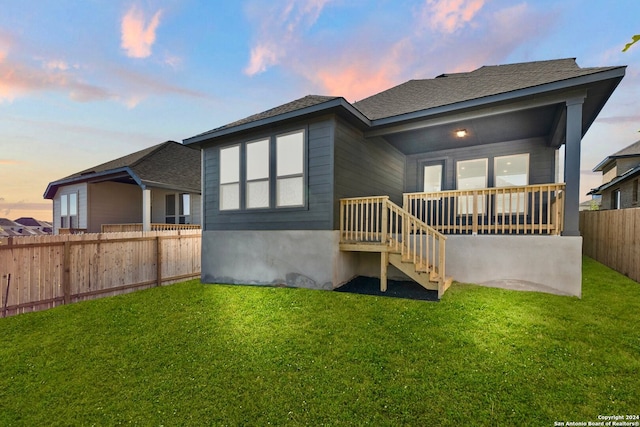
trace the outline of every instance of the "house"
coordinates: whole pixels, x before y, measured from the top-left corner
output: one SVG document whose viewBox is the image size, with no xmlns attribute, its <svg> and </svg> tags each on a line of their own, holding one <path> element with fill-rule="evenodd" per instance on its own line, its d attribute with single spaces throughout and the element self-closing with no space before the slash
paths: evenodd
<svg viewBox="0 0 640 427">
<path fill-rule="evenodd" d="M 167 229 L 195 227 L 200 224 L 200 153 L 177 142 L 169 141 L 82 171 L 49 184 L 44 194 L 44 198 L 53 200 L 53 225 L 55 234 L 70 232 L 132 231 L 136 230 Z"/>
<path fill-rule="evenodd" d="M 467 73 L 444 74 L 432 79 L 412 80 L 352 104 L 339 96 L 307 96 L 184 140 L 184 145 L 201 148 L 203 155 L 203 204 L 202 281 L 209 283 L 275 284 L 332 290 L 359 275 L 380 277 L 383 291 L 388 277 L 409 278 L 442 295 L 452 280 L 490 285 L 523 287 L 581 296 L 581 239 L 578 228 L 580 160 L 581 140 L 625 74 L 624 66 L 580 68 L 573 59 L 555 60 L 482 67 Z M 564 177 L 558 177 L 558 150 L 565 149 Z"/>
<path fill-rule="evenodd" d="M 604 210 L 611 209 L 619 209 L 639 207 L 638 188 L 640 177 L 640 140 L 611 155 L 602 160 L 593 170 L 595 172 L 602 172 L 602 185 L 595 189 L 591 190 L 588 194 L 601 196 L 601 205 L 600 209 Z"/>
<path fill-rule="evenodd" d="M 37 220 L 31 217 L 22 217 L 15 220 L 16 223 L 21 225 L 32 231 L 33 231 L 39 234 L 53 234 L 53 225 L 49 222 Z"/>
<path fill-rule="evenodd" d="M 25 233 L 24 227 L 20 224 L 17 223 L 6 218 L 0 218 L 0 237 L 10 237 L 19 236 L 30 235 L 30 233 Z"/>
</svg>

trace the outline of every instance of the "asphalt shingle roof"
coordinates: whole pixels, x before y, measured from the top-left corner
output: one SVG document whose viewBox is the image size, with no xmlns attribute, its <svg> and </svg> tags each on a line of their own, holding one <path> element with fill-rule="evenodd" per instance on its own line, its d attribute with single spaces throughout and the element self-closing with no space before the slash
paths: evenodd
<svg viewBox="0 0 640 427">
<path fill-rule="evenodd" d="M 231 128 L 245 124 L 250 123 L 269 118 L 310 107 L 339 98 L 334 96 L 308 95 L 290 102 L 273 108 L 257 114 L 252 115 L 247 117 L 222 126 L 195 136 L 196 137 L 219 131 L 224 129 Z"/>
<path fill-rule="evenodd" d="M 609 156 L 610 158 L 613 157 L 630 156 L 639 155 L 640 157 L 640 140 L 628 146 Z"/>
<path fill-rule="evenodd" d="M 580 68 L 572 58 L 564 59 L 492 66 L 484 66 L 471 72 L 450 74 L 444 74 L 434 79 L 412 80 L 355 103 L 355 107 L 371 120 L 380 119 L 481 98 L 514 91 L 610 70 L 619 67 Z"/>
<path fill-rule="evenodd" d="M 168 141 L 111 161 L 84 170 L 52 183 L 50 185 L 62 185 L 70 181 L 81 181 L 95 175 L 127 167 L 143 182 L 151 185 L 155 184 L 171 188 L 190 190 L 200 193 L 201 170 L 200 166 L 201 160 L 200 152 L 173 141 Z"/>
</svg>

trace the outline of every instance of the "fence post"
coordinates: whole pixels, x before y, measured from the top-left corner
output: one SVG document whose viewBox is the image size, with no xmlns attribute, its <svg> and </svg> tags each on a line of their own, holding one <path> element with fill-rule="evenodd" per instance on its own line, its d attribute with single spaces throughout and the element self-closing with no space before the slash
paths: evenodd
<svg viewBox="0 0 640 427">
<path fill-rule="evenodd" d="M 161 286 L 162 282 L 162 264 L 163 260 L 162 251 L 162 244 L 161 237 L 158 235 L 156 238 L 157 260 L 156 258 L 157 264 L 157 281 L 156 286 Z"/>
<path fill-rule="evenodd" d="M 63 259 L 63 271 L 62 284 L 64 300 L 64 304 L 68 304 L 71 303 L 71 294 L 70 273 L 71 259 L 70 261 L 71 253 L 70 249 L 71 243 L 68 239 L 64 242 Z"/>
</svg>

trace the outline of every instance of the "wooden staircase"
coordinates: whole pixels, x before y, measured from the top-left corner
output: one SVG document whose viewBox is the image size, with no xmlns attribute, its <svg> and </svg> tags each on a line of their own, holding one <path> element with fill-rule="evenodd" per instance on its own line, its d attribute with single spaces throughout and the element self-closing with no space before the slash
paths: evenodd
<svg viewBox="0 0 640 427">
<path fill-rule="evenodd" d="M 411 279 L 428 290 L 437 290 L 440 299 L 452 282 L 452 278 L 445 275 L 445 248 L 446 236 L 426 224 L 418 218 L 389 200 L 387 196 L 342 199 L 340 209 L 340 249 L 344 251 L 356 251 L 377 252 L 381 253 L 380 275 L 381 291 L 386 291 L 388 265 L 391 264 Z"/>
</svg>

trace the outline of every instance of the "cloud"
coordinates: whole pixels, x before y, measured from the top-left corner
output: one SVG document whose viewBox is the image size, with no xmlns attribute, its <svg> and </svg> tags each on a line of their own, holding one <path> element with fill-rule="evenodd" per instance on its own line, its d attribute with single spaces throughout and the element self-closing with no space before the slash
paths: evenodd
<svg viewBox="0 0 640 427">
<path fill-rule="evenodd" d="M 158 10 L 152 17 L 147 24 L 144 13 L 134 4 L 123 17 L 121 21 L 121 46 L 126 52 L 127 56 L 134 58 L 145 58 L 151 55 L 151 49 L 156 39 L 156 31 L 160 22 L 160 18 L 162 14 L 162 10 Z"/>
<path fill-rule="evenodd" d="M 296 50 L 302 40 L 301 35 L 315 24 L 323 9 L 331 0 L 287 0 L 274 2 L 258 1 L 252 2 L 248 7 L 250 19 L 259 23 L 259 29 L 256 37 L 257 41 L 251 49 L 249 62 L 245 68 L 244 73 L 251 76 L 264 72 L 270 67 L 276 65 L 292 51 Z"/>
<path fill-rule="evenodd" d="M 350 101 L 359 100 L 411 79 L 431 78 L 443 73 L 471 71 L 483 65 L 498 64 L 523 47 L 540 39 L 540 34 L 549 34 L 556 21 L 553 17 L 553 11 L 532 9 L 525 3 L 494 10 L 484 10 L 475 12 L 478 18 L 473 27 L 465 28 L 464 34 L 454 34 L 443 37 L 439 30 L 425 30 L 423 10 L 418 10 L 411 16 L 401 15 L 394 19 L 403 20 L 403 25 L 396 25 L 397 31 L 385 33 L 377 23 L 367 23 L 367 28 L 353 28 L 353 34 L 341 35 L 333 40 L 323 32 L 323 42 L 317 42 L 311 35 L 300 42 L 305 48 L 288 51 L 277 58 L 282 67 L 314 83 L 318 91 L 323 94 L 343 96 Z M 469 12 L 460 19 L 472 16 Z M 471 8 L 470 2 L 463 3 Z M 344 43 L 344 39 L 349 39 L 349 43 Z"/>
<path fill-rule="evenodd" d="M 4 159 L 0 158 L 0 165 L 10 166 L 23 164 L 25 162 L 17 161 L 19 160 L 8 159 Z M 0 199 L 1 202 L 3 200 L 1 199 Z"/>
<path fill-rule="evenodd" d="M 445 33 L 452 33 L 461 28 L 472 20 L 484 5 L 485 0 L 427 0 L 422 13 L 424 19 L 430 28 Z"/>
</svg>

